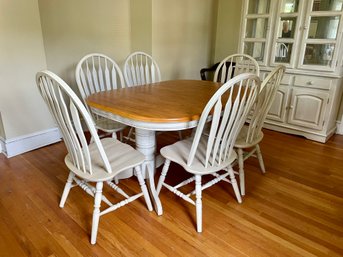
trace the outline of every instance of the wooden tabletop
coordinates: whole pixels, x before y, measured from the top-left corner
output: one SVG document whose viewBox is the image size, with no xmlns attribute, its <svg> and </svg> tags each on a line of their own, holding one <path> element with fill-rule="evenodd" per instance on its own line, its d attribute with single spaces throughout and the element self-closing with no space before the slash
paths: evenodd
<svg viewBox="0 0 343 257">
<path fill-rule="evenodd" d="M 222 84 L 209 81 L 193 80 L 174 80 L 170 81 L 166 81 L 145 85 L 114 90 L 93 94 L 86 99 L 89 106 L 97 109 L 115 114 L 133 120 L 145 122 L 165 123 L 186 122 L 193 121 L 199 119 L 203 109 L 211 97 Z"/>
</svg>

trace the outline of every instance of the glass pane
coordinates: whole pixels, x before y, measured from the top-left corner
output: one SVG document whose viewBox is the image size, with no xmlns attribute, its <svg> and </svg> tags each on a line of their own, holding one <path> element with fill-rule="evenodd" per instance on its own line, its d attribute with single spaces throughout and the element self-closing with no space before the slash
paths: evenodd
<svg viewBox="0 0 343 257">
<path fill-rule="evenodd" d="M 244 45 L 244 53 L 249 55 L 253 57 L 258 61 L 263 61 L 264 51 L 265 47 L 265 43 L 259 42 L 245 42 Z"/>
<path fill-rule="evenodd" d="M 293 44 L 291 43 L 277 43 L 276 47 L 275 62 L 282 63 L 290 63 L 290 59 L 292 51 Z"/>
<path fill-rule="evenodd" d="M 335 46 L 334 44 L 307 44 L 306 46 L 303 64 L 318 65 L 330 66 L 331 64 L 334 52 Z"/>
<path fill-rule="evenodd" d="M 294 38 L 294 34 L 296 25 L 297 18 L 295 17 L 283 17 L 285 18 L 281 18 L 281 20 L 278 31 L 278 37 L 281 38 Z"/>
<path fill-rule="evenodd" d="M 343 4 L 343 0 L 314 0 L 313 2 L 312 11 L 341 11 L 342 9 Z"/>
<path fill-rule="evenodd" d="M 265 38 L 266 36 L 268 20 L 267 18 L 258 18 L 254 19 L 247 19 L 246 34 L 245 38 Z"/>
<path fill-rule="evenodd" d="M 283 13 L 293 13 L 298 11 L 299 1 L 300 0 L 285 0 L 282 2 L 281 11 Z"/>
<path fill-rule="evenodd" d="M 250 0 L 248 6 L 248 14 L 264 14 L 269 13 L 270 5 L 270 0 Z"/>
<path fill-rule="evenodd" d="M 313 17 L 312 15 L 310 22 L 309 33 L 308 38 L 325 39 L 336 39 L 339 23 L 340 16 L 333 16 Z"/>
</svg>

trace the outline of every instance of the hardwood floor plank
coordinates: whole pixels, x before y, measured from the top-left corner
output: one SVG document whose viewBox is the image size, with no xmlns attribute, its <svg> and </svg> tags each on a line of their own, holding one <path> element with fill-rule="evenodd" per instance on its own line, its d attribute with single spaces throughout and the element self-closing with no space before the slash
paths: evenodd
<svg viewBox="0 0 343 257">
<path fill-rule="evenodd" d="M 67 150 L 62 142 L 8 159 L 0 154 L 0 256 L 172 256 L 331 256 L 343 256 L 343 136 L 335 135 L 325 145 L 295 136 L 264 130 L 265 135 L 261 147 L 267 172 L 262 176 L 258 162 L 255 158 L 248 159 L 245 164 L 246 176 L 246 194 L 242 204 L 238 204 L 230 185 L 223 181 L 203 191 L 203 233 L 197 233 L 195 223 L 195 207 L 183 201 L 163 188 L 160 195 L 164 213 L 160 216 L 148 211 L 142 199 L 101 217 L 97 242 L 94 246 L 89 243 L 94 200 L 78 187 L 72 189 L 63 209 L 58 206 L 68 172 L 63 160 Z M 172 164 L 167 182 L 175 183 L 189 176 L 181 167 Z M 179 140 L 176 133 L 164 133 L 158 136 L 159 147 Z M 139 192 L 139 186 L 136 179 L 121 180 L 122 187 L 129 193 Z M 104 192 L 112 202 L 123 199 L 105 187 Z M 158 168 L 156 176 L 157 181 L 162 168 Z M 192 183 L 185 190 L 193 188 Z"/>
</svg>

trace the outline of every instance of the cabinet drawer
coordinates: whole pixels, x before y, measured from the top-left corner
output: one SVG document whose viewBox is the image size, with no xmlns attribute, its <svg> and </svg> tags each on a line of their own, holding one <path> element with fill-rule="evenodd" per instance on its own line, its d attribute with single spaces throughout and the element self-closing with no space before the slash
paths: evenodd
<svg viewBox="0 0 343 257">
<path fill-rule="evenodd" d="M 282 79 L 281 82 L 282 85 L 289 85 L 291 84 L 291 80 L 293 76 L 288 74 L 284 74 Z M 266 79 L 266 77 L 271 73 L 261 73 L 260 78 L 264 79 L 262 80 Z"/>
<path fill-rule="evenodd" d="M 309 76 L 295 76 L 294 86 L 307 87 L 312 88 L 325 89 L 329 90 L 331 88 L 332 80 L 333 79 L 328 78 L 324 78 Z"/>
</svg>

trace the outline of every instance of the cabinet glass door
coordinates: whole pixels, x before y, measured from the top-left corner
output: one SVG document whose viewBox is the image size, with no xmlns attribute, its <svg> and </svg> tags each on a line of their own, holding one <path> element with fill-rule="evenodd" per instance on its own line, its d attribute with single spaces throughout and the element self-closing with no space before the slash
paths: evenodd
<svg viewBox="0 0 343 257">
<path fill-rule="evenodd" d="M 275 27 L 272 53 L 271 56 L 271 65 L 283 64 L 288 67 L 294 66 L 294 58 L 295 60 L 294 52 L 295 38 L 296 40 L 299 29 L 300 24 L 299 20 L 301 19 L 299 12 L 299 8 L 304 2 L 300 0 L 281 0 L 278 8 L 277 19 L 277 23 Z"/>
<path fill-rule="evenodd" d="M 337 43 L 341 37 L 342 25 L 342 14 L 343 0 L 311 0 L 308 10 L 308 15 L 305 20 L 305 25 L 303 28 L 304 32 L 303 39 L 304 44 L 300 54 L 299 67 L 307 69 L 320 70 L 334 70 L 338 56 L 339 49 Z"/>
<path fill-rule="evenodd" d="M 240 47 L 240 52 L 247 54 L 255 58 L 261 65 L 266 65 L 266 60 L 268 45 L 268 40 L 270 32 L 269 28 L 271 20 L 271 9 L 272 0 L 250 0 L 245 2 L 244 11 L 243 29 L 244 28 L 242 32 L 244 36 L 242 37 Z"/>
</svg>

